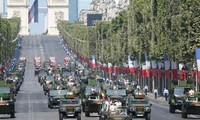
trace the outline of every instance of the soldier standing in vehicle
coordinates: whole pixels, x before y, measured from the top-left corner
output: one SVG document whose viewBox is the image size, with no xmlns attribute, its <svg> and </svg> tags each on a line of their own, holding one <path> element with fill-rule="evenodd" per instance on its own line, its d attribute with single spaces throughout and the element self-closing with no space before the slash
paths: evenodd
<svg viewBox="0 0 200 120">
<path fill-rule="evenodd" d="M 165 88 L 163 94 L 165 98 L 166 102 L 167 101 L 169 93 L 168 89 Z"/>
<path fill-rule="evenodd" d="M 189 92 L 190 97 L 191 96 L 194 96 L 194 90 L 192 88 Z"/>
</svg>

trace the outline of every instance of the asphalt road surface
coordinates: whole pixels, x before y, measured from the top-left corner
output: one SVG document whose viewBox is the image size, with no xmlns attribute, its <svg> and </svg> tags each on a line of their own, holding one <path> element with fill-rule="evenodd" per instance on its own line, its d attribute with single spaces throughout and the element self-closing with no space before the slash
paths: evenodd
<svg viewBox="0 0 200 120">
<path fill-rule="evenodd" d="M 21 91 L 19 93 L 16 98 L 16 118 L 12 119 L 4 115 L 0 116 L 0 119 L 15 120 L 58 120 L 58 110 L 56 109 L 49 109 L 47 105 L 47 96 L 45 96 L 43 92 L 42 87 L 38 84 L 37 77 L 34 76 L 34 66 L 33 59 L 38 56 L 42 58 L 43 61 L 48 59 L 50 56 L 55 57 L 59 63 L 63 63 L 63 60 L 66 55 L 66 54 L 63 49 L 59 43 L 59 40 L 57 36 L 25 36 L 23 37 L 22 48 L 22 56 L 25 56 L 27 60 L 24 83 L 21 87 Z M 151 120 L 182 120 L 180 112 L 175 114 L 170 114 L 168 111 L 168 105 L 161 102 L 152 101 L 153 105 L 152 107 Z M 90 115 L 93 117 L 85 117 L 84 113 L 82 113 L 82 120 L 98 120 L 98 114 L 94 114 Z M 190 115 L 188 119 L 194 120 L 195 119 L 200 119 L 200 116 Z M 141 120 L 143 118 L 137 118 L 137 120 Z"/>
</svg>

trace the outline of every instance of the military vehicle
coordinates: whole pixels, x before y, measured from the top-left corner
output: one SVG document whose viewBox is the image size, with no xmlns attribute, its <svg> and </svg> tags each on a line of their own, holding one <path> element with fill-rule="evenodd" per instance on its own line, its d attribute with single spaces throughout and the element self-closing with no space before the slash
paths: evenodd
<svg viewBox="0 0 200 120">
<path fill-rule="evenodd" d="M 6 83 L 5 81 L 6 86 L 8 86 L 13 89 L 15 96 L 17 94 L 20 89 L 20 87 L 23 82 L 23 77 L 19 74 L 16 72 L 11 72 L 13 73 L 8 73 L 6 79 L 5 78 Z"/>
<path fill-rule="evenodd" d="M 60 102 L 59 111 L 58 109 L 59 113 L 59 120 L 63 120 L 64 118 L 75 117 L 78 119 L 76 120 L 81 120 L 81 104 L 80 99 L 75 97 L 72 92 L 68 92 L 66 96 L 66 99 L 61 99 Z"/>
<path fill-rule="evenodd" d="M 127 114 L 127 108 L 123 106 L 119 107 L 117 107 L 116 110 L 112 111 L 109 111 L 109 108 L 108 111 L 102 109 L 102 111 L 101 111 L 99 116 L 99 120 L 132 120 L 131 116 Z"/>
<path fill-rule="evenodd" d="M 188 114 L 193 114 L 200 115 L 200 92 L 195 92 L 194 95 L 191 95 L 187 94 L 184 99 L 182 106 L 182 111 L 181 115 L 182 113 L 182 118 L 187 118 L 188 116 Z"/>
<path fill-rule="evenodd" d="M 90 113 L 99 113 L 101 109 L 102 103 L 101 95 L 100 92 L 101 92 L 100 87 L 96 86 L 95 87 L 91 86 L 87 86 L 85 89 L 85 91 L 82 101 L 82 106 L 84 113 L 85 111 L 85 116 L 88 117 L 90 116 Z"/>
<path fill-rule="evenodd" d="M 185 96 L 188 91 L 192 88 L 192 84 L 188 81 L 183 81 L 177 80 L 179 81 L 173 81 L 171 84 L 171 89 L 169 91 L 169 112 L 171 113 L 175 113 L 175 111 L 176 109 L 181 110 L 182 110 L 182 104 Z"/>
<path fill-rule="evenodd" d="M 10 114 L 10 117 L 13 118 L 15 117 L 15 100 L 12 93 L 10 88 L 4 87 L 0 87 L 0 114 Z"/>
<path fill-rule="evenodd" d="M 46 78 L 47 74 L 46 70 L 43 69 L 39 72 L 38 77 L 38 81 L 40 84 L 41 86 L 43 84 Z"/>
<path fill-rule="evenodd" d="M 60 99 L 64 99 L 66 94 L 67 94 L 68 91 L 66 90 L 50 90 L 50 94 L 48 96 L 48 107 L 51 108 L 55 107 L 59 107 L 60 103 Z"/>
<path fill-rule="evenodd" d="M 49 94 L 49 90 L 54 89 L 55 88 L 54 79 L 55 81 L 54 76 L 50 75 L 49 75 L 47 76 L 46 77 L 46 78 L 43 84 L 43 90 L 45 95 L 48 94 Z"/>
<path fill-rule="evenodd" d="M 121 105 L 124 106 L 126 105 L 126 90 L 124 89 L 113 89 L 115 90 L 111 89 L 107 89 L 106 92 L 107 97 L 111 99 L 111 101 L 116 102 L 114 101 L 119 101 L 123 104 Z"/>
<path fill-rule="evenodd" d="M 127 102 L 128 109 L 126 110 L 128 110 L 128 114 L 134 118 L 137 117 L 143 117 L 147 120 L 150 120 L 151 116 L 151 108 L 152 104 L 149 102 L 148 98 L 145 97 L 145 93 L 142 91 L 135 91 L 134 96 L 129 96 Z"/>
</svg>

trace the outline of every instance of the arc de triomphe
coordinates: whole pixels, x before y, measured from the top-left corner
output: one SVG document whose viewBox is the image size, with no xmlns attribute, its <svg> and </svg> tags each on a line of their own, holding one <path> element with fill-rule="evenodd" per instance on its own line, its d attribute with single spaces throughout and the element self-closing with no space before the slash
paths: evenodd
<svg viewBox="0 0 200 120">
<path fill-rule="evenodd" d="M 48 13 L 47 20 L 47 24 L 48 34 L 51 35 L 58 35 L 59 33 L 57 29 L 57 21 L 60 20 L 68 20 L 68 0 L 46 0 L 47 2 L 47 15 Z M 8 18 L 16 17 L 20 17 L 21 19 L 21 27 L 20 34 L 23 35 L 29 35 L 28 20 L 28 13 L 29 9 L 28 8 L 29 4 L 29 0 L 8 0 L 7 8 L 8 14 Z"/>
</svg>

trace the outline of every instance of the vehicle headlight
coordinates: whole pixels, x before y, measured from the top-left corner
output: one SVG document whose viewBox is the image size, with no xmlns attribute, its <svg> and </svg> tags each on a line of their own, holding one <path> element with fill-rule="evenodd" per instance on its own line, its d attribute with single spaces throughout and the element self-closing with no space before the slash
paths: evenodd
<svg viewBox="0 0 200 120">
<path fill-rule="evenodd" d="M 130 111 L 135 111 L 135 107 L 130 107 Z"/>
<path fill-rule="evenodd" d="M 60 110 L 61 111 L 66 111 L 66 108 L 65 107 L 61 107 Z"/>
<path fill-rule="evenodd" d="M 148 111 L 150 110 L 150 107 L 145 107 L 145 110 Z"/>
<path fill-rule="evenodd" d="M 54 99 L 51 97 L 48 99 L 51 101 Z"/>
<path fill-rule="evenodd" d="M 77 111 L 81 111 L 81 107 L 76 107 L 75 111 L 76 110 Z"/>
</svg>

